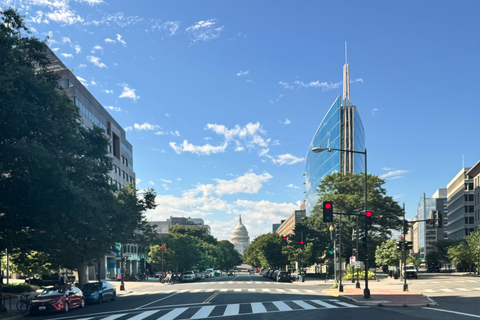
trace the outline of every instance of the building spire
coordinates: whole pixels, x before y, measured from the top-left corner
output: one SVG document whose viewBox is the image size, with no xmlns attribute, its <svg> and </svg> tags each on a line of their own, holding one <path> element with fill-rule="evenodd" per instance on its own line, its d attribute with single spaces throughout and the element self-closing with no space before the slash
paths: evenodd
<svg viewBox="0 0 480 320">
<path fill-rule="evenodd" d="M 343 105 L 346 106 L 350 105 L 350 83 L 349 66 L 347 62 L 347 42 L 345 42 L 345 64 L 343 68 Z"/>
</svg>

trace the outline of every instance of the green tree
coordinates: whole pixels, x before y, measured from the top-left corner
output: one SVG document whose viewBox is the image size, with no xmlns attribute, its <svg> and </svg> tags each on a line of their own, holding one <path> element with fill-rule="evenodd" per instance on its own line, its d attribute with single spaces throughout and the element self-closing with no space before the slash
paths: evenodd
<svg viewBox="0 0 480 320">
<path fill-rule="evenodd" d="M 108 182 L 108 173 L 112 167 L 112 161 L 106 151 L 108 142 L 104 131 L 97 127 L 89 129 L 82 125 L 79 110 L 59 87 L 58 78 L 48 67 L 49 61 L 45 55 L 46 45 L 35 38 L 26 36 L 29 32 L 16 10 L 8 9 L 2 13 L 0 28 L 0 144 L 0 224 L 7 227 L 0 230 L 0 248 L 6 248 L 13 254 L 17 253 L 32 254 L 43 251 L 53 268 L 63 267 L 79 271 L 80 283 L 86 282 L 86 266 L 93 263 L 110 251 L 114 243 L 135 238 L 136 232 L 146 228 L 141 214 L 148 208 L 153 208 L 155 194 L 149 190 L 143 199 L 138 199 L 133 186 L 124 188 L 116 194 Z"/>
<path fill-rule="evenodd" d="M 241 265 L 242 261 L 241 255 L 235 250 L 234 246 L 229 240 L 218 241 L 217 247 L 219 253 L 218 258 L 214 264 L 214 268 L 222 270 L 227 270 L 231 269 L 236 266 Z"/>
<path fill-rule="evenodd" d="M 467 241 L 464 240 L 455 245 L 449 247 L 448 252 L 448 256 L 454 264 L 460 264 L 464 262 L 468 264 L 470 271 L 472 266 L 472 265 L 475 261 L 475 256 L 472 251 L 467 242 Z"/>
<path fill-rule="evenodd" d="M 282 252 L 282 246 L 280 234 L 272 233 L 267 234 L 261 235 L 254 239 L 250 245 L 246 249 L 243 257 L 244 261 L 253 266 L 272 267 L 277 267 L 281 268 L 289 264 L 288 258 L 286 254 Z"/>
<path fill-rule="evenodd" d="M 400 252 L 397 248 L 396 241 L 393 239 L 389 239 L 379 246 L 377 247 L 376 252 L 375 260 L 377 265 L 381 266 L 385 265 L 392 266 L 398 266 L 400 259 Z"/>
<path fill-rule="evenodd" d="M 30 278 L 36 276 L 49 275 L 54 271 L 49 261 L 49 257 L 45 253 L 32 251 L 33 252 L 21 252 L 14 254 L 10 255 L 10 264 L 11 272 L 20 273 Z"/>
</svg>

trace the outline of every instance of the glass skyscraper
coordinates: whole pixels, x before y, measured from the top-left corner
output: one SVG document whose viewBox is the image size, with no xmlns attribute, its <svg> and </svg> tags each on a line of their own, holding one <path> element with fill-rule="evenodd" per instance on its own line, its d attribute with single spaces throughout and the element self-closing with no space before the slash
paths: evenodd
<svg viewBox="0 0 480 320">
<path fill-rule="evenodd" d="M 314 135 L 306 156 L 305 179 L 305 206 L 308 216 L 318 201 L 318 193 L 317 188 L 325 176 L 336 172 L 345 173 L 347 172 L 356 173 L 364 172 L 365 166 L 364 155 L 360 154 L 338 151 L 315 153 L 311 152 L 311 148 L 318 147 L 358 151 L 365 152 L 365 136 L 362 122 L 356 106 L 350 104 L 349 75 L 349 67 L 347 63 L 344 65 L 343 100 L 341 95 L 334 102 L 323 119 Z"/>
</svg>

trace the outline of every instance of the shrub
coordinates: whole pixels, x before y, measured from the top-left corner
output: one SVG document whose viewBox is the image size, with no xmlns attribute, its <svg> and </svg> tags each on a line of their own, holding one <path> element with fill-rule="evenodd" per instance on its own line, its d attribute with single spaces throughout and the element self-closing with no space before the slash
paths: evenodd
<svg viewBox="0 0 480 320">
<path fill-rule="evenodd" d="M 352 273 L 350 272 L 348 273 L 343 273 L 342 278 L 342 280 L 351 280 L 352 278 Z M 364 280 L 365 278 L 365 271 L 363 270 L 359 272 L 359 278 L 360 280 Z M 373 272 L 369 271 L 368 275 L 368 279 L 370 280 L 374 280 L 375 279 L 375 275 Z M 357 276 L 356 272 L 355 271 L 354 278 L 355 280 Z M 337 276 L 338 278 L 338 275 Z"/>
<path fill-rule="evenodd" d="M 2 287 L 2 292 L 5 293 L 18 293 L 29 292 L 33 291 L 32 286 L 29 285 L 25 283 L 20 283 L 18 284 L 3 284 Z"/>
</svg>

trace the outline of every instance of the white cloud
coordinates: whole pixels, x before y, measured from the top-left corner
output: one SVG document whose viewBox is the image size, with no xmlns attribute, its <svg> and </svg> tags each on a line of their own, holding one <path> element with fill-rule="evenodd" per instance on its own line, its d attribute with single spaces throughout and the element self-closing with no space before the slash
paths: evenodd
<svg viewBox="0 0 480 320">
<path fill-rule="evenodd" d="M 88 82 L 83 78 L 79 76 L 76 76 L 76 77 L 82 84 L 83 85 L 86 87 L 88 87 Z"/>
<path fill-rule="evenodd" d="M 170 180 L 162 179 L 158 179 L 161 181 L 167 183 L 172 183 L 172 181 Z"/>
<path fill-rule="evenodd" d="M 117 41 L 121 43 L 125 46 L 126 46 L 126 42 L 123 40 L 121 35 L 119 34 L 117 34 Z"/>
<path fill-rule="evenodd" d="M 111 38 L 106 38 L 104 41 L 107 43 L 116 43 L 116 40 L 110 39 Z"/>
<path fill-rule="evenodd" d="M 71 41 L 69 37 L 62 37 L 62 43 L 68 43 L 66 42 L 71 43 Z"/>
<path fill-rule="evenodd" d="M 287 185 L 288 188 L 298 189 L 300 189 L 300 187 L 296 185 L 292 184 Z"/>
<path fill-rule="evenodd" d="M 108 94 L 113 94 L 113 90 L 103 89 L 105 90 L 101 90 L 104 92 Z"/>
<path fill-rule="evenodd" d="M 408 170 L 393 170 L 379 176 L 382 179 L 392 180 L 401 178 L 410 171 Z M 388 168 L 384 168 L 384 170 L 386 169 Z"/>
<path fill-rule="evenodd" d="M 381 110 L 377 108 L 372 108 L 371 111 L 372 116 L 375 116 L 377 113 L 378 112 Z"/>
<path fill-rule="evenodd" d="M 295 87 L 291 85 L 286 82 L 282 81 L 280 81 L 279 84 L 280 85 L 284 88 L 287 89 L 292 89 Z"/>
<path fill-rule="evenodd" d="M 30 27 L 30 31 L 32 31 L 34 33 L 38 33 L 38 32 L 34 27 Z"/>
<path fill-rule="evenodd" d="M 291 121 L 288 119 L 284 119 L 286 120 L 282 123 L 286 125 L 291 124 Z"/>
<path fill-rule="evenodd" d="M 271 157 L 272 161 L 276 164 L 283 165 L 291 165 L 300 162 L 304 160 L 303 158 L 299 158 L 294 156 L 290 154 L 282 154 L 284 155 L 279 155 L 275 157 Z"/>
<path fill-rule="evenodd" d="M 137 96 L 135 92 L 135 89 L 130 88 L 128 84 L 124 83 L 120 85 L 124 86 L 123 87 L 123 91 L 119 97 L 120 98 L 130 98 L 134 100 L 135 101 L 141 97 L 139 96 Z"/>
<path fill-rule="evenodd" d="M 163 220 L 172 216 L 187 216 L 204 218 L 206 224 L 212 228 L 212 234 L 220 240 L 226 239 L 230 240 L 233 230 L 238 223 L 238 215 L 242 215 L 242 222 L 246 226 L 252 241 L 258 235 L 270 232 L 272 223 L 277 222 L 288 217 L 300 205 L 291 203 L 276 203 L 264 200 L 258 201 L 245 200 L 241 198 L 242 194 L 249 194 L 258 193 L 264 184 L 273 178 L 269 173 L 257 174 L 249 172 L 242 176 L 231 179 L 233 180 L 214 179 L 215 183 L 211 184 L 199 184 L 196 188 L 184 191 L 182 195 L 178 197 L 171 195 L 157 195 L 156 199 L 157 207 L 146 212 L 146 217 L 150 220 L 156 221 Z M 230 202 L 224 200 L 221 196 L 235 194 L 237 200 Z"/>
<path fill-rule="evenodd" d="M 66 58 L 73 58 L 73 55 L 72 54 L 62 53 L 61 55 Z"/>
<path fill-rule="evenodd" d="M 81 52 L 81 46 L 79 45 L 75 45 L 74 48 L 77 54 Z"/>
<path fill-rule="evenodd" d="M 84 64 L 81 64 L 77 67 L 80 68 L 85 68 L 88 66 Z"/>
<path fill-rule="evenodd" d="M 97 45 L 93 47 L 91 51 L 93 53 L 95 53 L 97 51 L 102 51 L 103 53 L 103 47 L 99 45 Z"/>
<path fill-rule="evenodd" d="M 249 70 L 245 71 L 240 70 L 236 75 L 239 77 L 243 77 L 248 75 L 249 74 Z"/>
<path fill-rule="evenodd" d="M 127 127 L 123 130 L 127 131 L 130 131 L 134 129 L 135 129 L 138 131 L 150 131 L 159 128 L 159 126 L 145 122 L 146 123 L 141 124 L 135 123 L 133 127 Z"/>
<path fill-rule="evenodd" d="M 88 55 L 90 56 L 87 56 L 88 61 L 89 61 L 95 65 L 101 68 L 106 68 L 106 65 L 104 63 L 100 62 L 100 58 L 98 57 L 92 56 Z"/>
<path fill-rule="evenodd" d="M 265 139 L 261 136 L 266 134 L 266 131 L 262 129 L 260 123 L 249 123 L 243 127 L 236 125 L 234 128 L 230 129 L 223 125 L 213 124 L 207 124 L 206 129 L 212 130 L 219 135 L 224 136 L 225 140 L 230 141 L 235 141 L 237 146 L 242 146 L 244 145 L 249 148 L 252 148 L 256 146 L 265 147 L 269 145 L 270 139 Z"/>
<path fill-rule="evenodd" d="M 121 110 L 121 108 L 119 107 L 109 106 L 105 106 L 106 109 L 112 110 L 118 112 L 122 111 Z"/>
<path fill-rule="evenodd" d="M 215 27 L 216 22 L 217 23 L 216 19 L 209 19 L 211 20 L 197 22 L 195 25 L 186 28 L 185 32 L 191 36 L 192 40 L 192 44 L 195 44 L 201 41 L 209 41 L 219 37 L 222 30 L 223 26 L 219 27 Z"/>
<path fill-rule="evenodd" d="M 155 184 L 153 181 L 149 181 L 149 185 L 154 186 Z"/>
<path fill-rule="evenodd" d="M 341 81 L 334 83 L 321 82 L 317 80 L 316 81 L 312 81 L 308 83 L 304 83 L 303 81 L 299 81 L 297 80 L 293 83 L 300 87 L 313 88 L 320 88 L 325 91 L 340 88 L 342 85 L 342 81 Z"/>
<path fill-rule="evenodd" d="M 93 80 L 92 79 L 91 83 L 94 87 L 95 86 L 97 85 L 95 81 Z"/>
<path fill-rule="evenodd" d="M 217 146 L 213 146 L 209 144 L 208 144 L 201 146 L 197 146 L 190 143 L 189 144 L 187 140 L 184 140 L 182 144 L 178 146 L 175 142 L 170 142 L 169 144 L 172 148 L 178 154 L 180 154 L 184 152 L 189 152 L 201 155 L 209 155 L 212 153 L 220 153 L 225 152 L 226 149 L 228 145 L 227 141 L 222 144 L 224 145 Z"/>
</svg>

